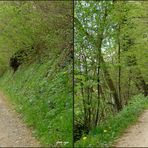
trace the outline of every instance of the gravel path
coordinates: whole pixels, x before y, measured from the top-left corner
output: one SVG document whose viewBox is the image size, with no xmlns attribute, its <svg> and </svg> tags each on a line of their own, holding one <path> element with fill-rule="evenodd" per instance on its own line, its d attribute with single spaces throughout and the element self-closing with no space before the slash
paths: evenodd
<svg viewBox="0 0 148 148">
<path fill-rule="evenodd" d="M 19 117 L 19 116 L 9 104 L 6 99 L 3 95 L 4 94 L 0 93 L 0 147 L 39 147 L 40 145 L 38 141 L 32 136 L 31 131 L 31 130 L 27 128 L 25 124 L 23 123 Z"/>
<path fill-rule="evenodd" d="M 139 119 L 137 123 L 129 128 L 117 142 L 115 147 L 148 147 L 148 110 L 146 110 Z"/>
</svg>

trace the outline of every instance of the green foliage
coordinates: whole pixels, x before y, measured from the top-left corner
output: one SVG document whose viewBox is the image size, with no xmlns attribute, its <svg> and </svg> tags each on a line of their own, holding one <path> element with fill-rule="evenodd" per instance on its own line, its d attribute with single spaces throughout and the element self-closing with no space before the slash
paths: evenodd
<svg viewBox="0 0 148 148">
<path fill-rule="evenodd" d="M 69 50 L 71 48 L 72 40 L 72 2 L 68 1 L 64 2 L 64 1 L 59 2 L 39 1 L 34 1 L 24 2 L 18 1 L 13 2 L 5 1 L 0 1 L 0 33 L 1 31 L 0 40 L 0 74 L 4 73 L 4 70 L 8 69 L 9 59 L 16 51 L 21 50 L 28 50 L 28 47 L 34 49 L 33 55 L 29 54 L 31 59 L 35 57 L 39 61 L 45 58 L 53 58 L 53 57 L 57 58 L 61 53 L 64 49 Z"/>
<path fill-rule="evenodd" d="M 34 131 L 34 135 L 40 140 L 43 145 L 48 146 L 55 146 L 68 147 L 72 146 L 72 76 L 71 72 L 72 70 L 72 66 L 70 54 L 72 50 L 72 32 L 73 32 L 72 28 L 73 24 L 72 19 L 72 1 L 16 1 L 1 1 L 0 4 L 0 76 L 0 88 L 8 95 L 11 102 L 15 105 L 16 109 L 21 115 L 23 119 L 27 124 L 27 125 L 32 127 Z M 15 57 L 17 61 L 21 63 L 17 71 L 14 74 L 10 68 L 10 59 Z"/>
<path fill-rule="evenodd" d="M 136 3 L 131 1 L 76 1 L 75 4 L 75 61 L 75 105 L 75 119 L 79 118 L 78 122 L 82 123 L 86 126 L 88 126 L 89 130 L 95 127 L 100 126 L 101 123 L 107 120 L 110 116 L 114 115 L 121 110 L 127 104 L 131 97 L 137 94 L 142 93 L 146 96 L 148 91 L 147 84 L 148 81 L 147 76 L 148 70 L 146 65 L 148 62 L 146 44 L 147 46 L 146 35 L 144 38 L 143 36 L 147 31 L 147 12 L 145 4 L 148 4 L 140 1 Z"/>
<path fill-rule="evenodd" d="M 125 131 L 125 129 L 136 122 L 139 116 L 143 111 L 145 109 L 148 107 L 148 98 L 147 98 L 142 95 L 137 95 L 131 99 L 126 107 L 124 107 L 124 109 L 115 116 L 111 117 L 105 122 L 104 122 L 98 127 L 90 131 L 89 135 L 83 135 L 81 139 L 75 143 L 75 146 L 78 147 L 108 147 L 112 146 L 113 142 Z"/>
<path fill-rule="evenodd" d="M 57 73 L 56 72 L 54 77 L 45 77 L 45 74 L 50 67 L 51 61 L 44 63 L 44 65 L 35 63 L 36 64 L 31 65 L 27 68 L 21 68 L 12 78 L 12 74 L 9 70 L 0 80 L 0 86 L 8 95 L 10 100 L 15 106 L 17 111 L 21 114 L 22 118 L 27 124 L 29 126 L 33 127 L 34 133 L 40 140 L 43 145 L 49 146 L 56 146 L 57 141 L 67 142 L 66 145 L 61 144 L 61 146 L 71 146 L 72 144 L 72 87 L 70 81 L 71 79 L 67 69 L 65 69 Z"/>
</svg>

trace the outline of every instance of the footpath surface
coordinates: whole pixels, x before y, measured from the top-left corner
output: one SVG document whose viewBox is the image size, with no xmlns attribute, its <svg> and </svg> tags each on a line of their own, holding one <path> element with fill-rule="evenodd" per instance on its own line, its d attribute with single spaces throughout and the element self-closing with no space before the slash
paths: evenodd
<svg viewBox="0 0 148 148">
<path fill-rule="evenodd" d="M 148 110 L 145 110 L 145 111 L 140 117 L 137 123 L 129 128 L 130 129 L 127 129 L 121 138 L 117 140 L 117 144 L 116 142 L 115 147 L 148 147 Z"/>
<path fill-rule="evenodd" d="M 19 116 L 8 102 L 2 93 L 0 91 L 0 147 L 40 147 L 40 145 L 38 141 L 32 136 L 32 133 L 30 129 L 26 127 L 26 126 L 21 120 L 19 117 Z"/>
</svg>

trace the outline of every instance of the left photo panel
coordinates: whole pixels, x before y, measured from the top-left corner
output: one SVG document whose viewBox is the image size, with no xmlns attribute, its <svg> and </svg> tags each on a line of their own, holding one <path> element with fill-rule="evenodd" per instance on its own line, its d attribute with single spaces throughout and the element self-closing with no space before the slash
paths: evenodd
<svg viewBox="0 0 148 148">
<path fill-rule="evenodd" d="M 45 147 L 43 146 L 52 147 L 73 147 L 73 54 L 73 2 L 71 1 L 0 1 L 0 147 Z"/>
</svg>

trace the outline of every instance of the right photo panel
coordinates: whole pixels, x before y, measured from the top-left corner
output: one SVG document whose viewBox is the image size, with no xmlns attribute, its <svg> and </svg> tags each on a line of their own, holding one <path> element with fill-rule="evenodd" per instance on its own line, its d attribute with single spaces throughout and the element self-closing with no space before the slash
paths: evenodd
<svg viewBox="0 0 148 148">
<path fill-rule="evenodd" d="M 143 147 L 148 147 L 148 102 L 148 44 L 148 1 L 122 1 L 112 0 L 110 1 L 75 1 L 74 7 L 74 146 L 77 147 Z"/>
</svg>

